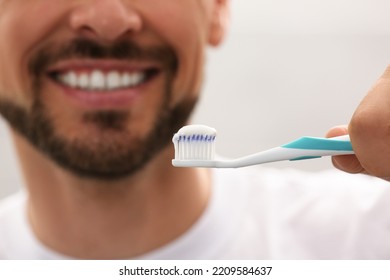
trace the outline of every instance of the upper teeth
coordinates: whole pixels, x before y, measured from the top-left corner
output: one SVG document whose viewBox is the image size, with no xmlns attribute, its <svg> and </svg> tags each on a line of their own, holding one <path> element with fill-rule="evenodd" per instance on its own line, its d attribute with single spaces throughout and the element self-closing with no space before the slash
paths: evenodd
<svg viewBox="0 0 390 280">
<path fill-rule="evenodd" d="M 89 90 L 106 91 L 119 89 L 123 88 L 134 87 L 138 85 L 143 82 L 145 78 L 145 74 L 142 72 L 135 72 L 129 73 L 127 72 L 121 73 L 117 71 L 112 71 L 105 73 L 99 70 L 95 70 L 87 73 L 86 72 L 78 73 L 71 71 L 63 73 L 58 76 L 58 81 L 65 85 L 73 88 L 77 88 L 85 90 Z"/>
</svg>

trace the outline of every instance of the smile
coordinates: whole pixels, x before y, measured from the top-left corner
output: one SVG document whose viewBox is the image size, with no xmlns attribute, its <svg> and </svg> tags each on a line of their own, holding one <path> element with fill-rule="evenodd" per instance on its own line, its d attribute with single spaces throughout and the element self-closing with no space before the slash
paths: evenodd
<svg viewBox="0 0 390 280">
<path fill-rule="evenodd" d="M 59 98 L 67 97 L 60 102 L 70 102 L 84 108 L 107 109 L 128 108 L 148 96 L 150 92 L 155 92 L 155 87 L 161 83 L 163 70 L 159 64 L 151 62 L 134 61 L 130 62 L 114 60 L 75 59 L 59 62 L 49 69 L 46 73 L 47 78 L 51 81 L 48 85 L 54 85 L 53 89 L 57 89 L 59 93 L 64 93 Z"/>
<path fill-rule="evenodd" d="M 134 71 L 129 71 L 113 70 L 107 71 L 103 69 L 73 70 L 61 72 L 54 72 L 50 74 L 51 78 L 63 86 L 84 91 L 97 92 L 101 92 L 101 93 L 134 88 L 146 82 L 155 76 L 158 72 L 158 70 L 154 68 L 150 68 L 150 69 Z"/>
</svg>

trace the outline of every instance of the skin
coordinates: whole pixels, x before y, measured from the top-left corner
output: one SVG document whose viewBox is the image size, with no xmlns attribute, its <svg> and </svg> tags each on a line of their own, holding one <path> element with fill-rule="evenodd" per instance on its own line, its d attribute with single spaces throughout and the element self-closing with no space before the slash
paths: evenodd
<svg viewBox="0 0 390 280">
<path fill-rule="evenodd" d="M 173 168 L 170 163 L 174 151 L 171 144 L 159 152 L 140 170 L 126 177 L 111 181 L 81 177 L 61 167 L 34 147 L 20 134 L 10 127 L 19 157 L 28 192 L 28 216 L 34 232 L 40 241 L 50 248 L 65 255 L 77 258 L 106 259 L 131 258 L 157 248 L 173 240 L 186 231 L 199 217 L 205 208 L 210 195 L 210 174 L 206 170 L 183 169 Z M 142 47 L 159 46 L 170 46 L 175 51 L 178 61 L 178 68 L 173 79 L 169 107 L 173 107 L 181 102 L 197 97 L 202 80 L 205 47 L 218 45 L 223 38 L 228 11 L 226 0 L 188 0 L 184 1 L 168 0 L 161 1 L 147 0 L 140 1 L 120 0 L 36 0 L 32 1 L 16 0 L 0 0 L 0 40 L 8 43 L 0 45 L 0 97 L 30 112 L 33 103 L 32 86 L 33 78 L 28 70 L 28 63 L 40 49 L 48 45 L 62 45 L 76 38 L 87 38 L 103 45 L 109 45 L 123 38 L 130 38 Z M 69 140 L 109 139 L 102 128 L 80 121 L 81 114 L 103 108 L 74 102 L 63 94 L 60 88 L 47 78 L 43 76 L 41 88 L 42 99 L 50 114 L 58 135 Z M 163 99 L 164 72 L 140 89 L 141 97 L 127 107 L 113 105 L 108 109 L 126 111 L 135 116 L 125 126 L 140 138 L 149 132 L 157 117 L 156 113 Z M 92 62 L 81 59 L 76 63 L 85 64 Z M 114 140 L 120 141 L 120 136 L 113 135 Z"/>
<path fill-rule="evenodd" d="M 330 137 L 342 135 L 349 133 L 354 151 L 356 155 L 341 156 L 333 157 L 332 161 L 335 167 L 346 172 L 355 174 L 362 173 L 381 178 L 390 182 L 390 146 L 387 144 L 390 143 L 390 67 L 388 67 L 372 88 L 361 102 L 355 112 L 348 126 L 340 126 L 332 128 L 326 135 Z"/>
</svg>

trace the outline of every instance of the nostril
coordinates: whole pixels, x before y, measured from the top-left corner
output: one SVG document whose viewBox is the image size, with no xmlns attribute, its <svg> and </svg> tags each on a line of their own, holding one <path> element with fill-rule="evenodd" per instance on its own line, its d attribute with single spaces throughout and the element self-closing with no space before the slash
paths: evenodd
<svg viewBox="0 0 390 280">
<path fill-rule="evenodd" d="M 100 40 L 107 41 L 114 41 L 125 35 L 127 35 L 139 32 L 142 28 L 142 18 L 138 11 L 128 6 L 129 5 L 124 6 L 121 0 L 105 0 L 103 1 L 93 2 L 93 5 L 87 3 L 76 6 L 69 17 L 70 27 L 74 32 L 82 35 L 93 36 Z"/>
<path fill-rule="evenodd" d="M 91 27 L 87 26 L 81 26 L 77 31 L 77 35 L 79 35 L 86 38 L 91 38 L 89 37 L 93 38 L 96 37 L 96 33 L 95 32 Z"/>
</svg>

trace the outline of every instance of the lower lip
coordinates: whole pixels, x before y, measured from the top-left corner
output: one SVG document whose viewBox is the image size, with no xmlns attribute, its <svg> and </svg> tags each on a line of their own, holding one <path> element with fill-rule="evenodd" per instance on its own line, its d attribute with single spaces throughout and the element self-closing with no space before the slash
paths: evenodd
<svg viewBox="0 0 390 280">
<path fill-rule="evenodd" d="M 69 87 L 59 83 L 50 79 L 53 84 L 58 88 L 59 87 L 63 93 L 78 105 L 84 107 L 88 108 L 105 109 L 112 109 L 123 108 L 131 106 L 140 97 L 143 90 L 150 81 L 148 81 L 137 86 L 129 88 L 114 90 L 106 92 L 96 91 L 86 91 L 79 89 Z"/>
</svg>

